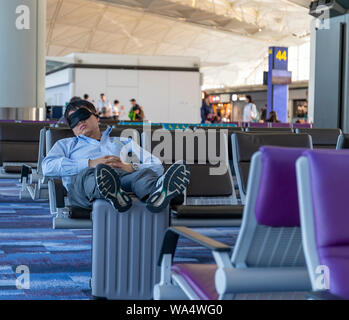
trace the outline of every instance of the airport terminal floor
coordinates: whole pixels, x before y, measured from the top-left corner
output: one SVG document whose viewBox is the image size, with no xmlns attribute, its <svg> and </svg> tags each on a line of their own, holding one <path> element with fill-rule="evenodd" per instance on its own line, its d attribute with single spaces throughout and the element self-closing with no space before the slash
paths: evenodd
<svg viewBox="0 0 349 320">
<path fill-rule="evenodd" d="M 2 0 L 0 4 L 0 42 L 7 49 L 0 51 L 0 302 L 23 301 L 94 300 L 87 303 L 116 303 L 124 316 L 196 315 L 216 316 L 232 314 L 233 300 L 279 300 L 298 301 L 349 300 L 349 217 L 347 195 L 349 188 L 349 102 L 348 98 L 349 1 L 271 0 L 151 0 Z M 190 306 L 181 302 L 195 300 Z"/>
<path fill-rule="evenodd" d="M 19 201 L 18 197 L 21 187 L 17 179 L 1 179 L 0 186 L 1 202 L 0 206 L 1 244 L 1 254 L 0 259 L 1 267 L 0 300 L 88 300 L 93 299 L 90 286 L 91 272 L 92 263 L 91 258 L 92 231 L 84 229 L 52 229 L 53 219 L 49 211 L 49 205 L 47 201 L 35 201 L 25 200 Z M 211 252 L 185 239 L 180 239 L 174 261 L 180 263 L 213 263 Z M 239 228 L 235 227 L 194 228 L 203 235 L 209 236 L 233 246 L 235 242 Z M 21 265 L 30 266 L 30 289 L 17 289 L 16 280 L 20 273 L 16 274 L 16 268 Z"/>
</svg>

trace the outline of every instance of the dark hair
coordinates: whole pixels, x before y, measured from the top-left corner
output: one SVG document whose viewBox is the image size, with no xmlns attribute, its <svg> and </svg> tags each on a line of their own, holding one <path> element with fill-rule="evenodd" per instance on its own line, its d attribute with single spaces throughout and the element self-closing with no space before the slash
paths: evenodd
<svg viewBox="0 0 349 320">
<path fill-rule="evenodd" d="M 69 103 L 75 102 L 83 99 L 80 98 L 82 97 L 77 96 L 73 96 L 70 100 Z"/>
<path fill-rule="evenodd" d="M 88 101 L 79 99 L 80 100 L 71 101 L 68 105 L 66 108 L 64 115 L 64 116 L 66 123 L 68 123 L 67 119 L 68 121 L 69 114 L 71 111 L 75 111 L 83 107 L 87 108 L 88 110 L 94 114 L 97 114 L 97 111 L 94 105 Z"/>
<path fill-rule="evenodd" d="M 101 97 L 106 95 L 103 93 L 100 94 Z"/>
<path fill-rule="evenodd" d="M 249 95 L 247 95 L 246 98 L 249 102 L 249 103 L 253 103 L 252 97 Z"/>
<path fill-rule="evenodd" d="M 118 104 L 120 102 L 118 100 L 114 100 L 114 104 Z"/>
<path fill-rule="evenodd" d="M 278 114 L 274 111 L 270 111 L 269 116 L 269 118 L 265 121 L 274 123 L 276 122 L 279 122 L 277 115 Z"/>
<path fill-rule="evenodd" d="M 89 95 L 88 94 L 84 94 L 84 99 L 88 99 L 89 97 Z"/>
</svg>

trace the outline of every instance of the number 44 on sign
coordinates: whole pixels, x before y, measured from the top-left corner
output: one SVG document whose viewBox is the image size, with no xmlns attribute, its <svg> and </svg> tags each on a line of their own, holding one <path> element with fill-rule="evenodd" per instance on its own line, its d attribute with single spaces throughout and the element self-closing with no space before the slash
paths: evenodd
<svg viewBox="0 0 349 320">
<path fill-rule="evenodd" d="M 280 49 L 277 53 L 276 58 L 281 61 L 282 60 L 287 61 L 287 52 L 286 50 L 282 52 L 281 51 Z"/>
</svg>

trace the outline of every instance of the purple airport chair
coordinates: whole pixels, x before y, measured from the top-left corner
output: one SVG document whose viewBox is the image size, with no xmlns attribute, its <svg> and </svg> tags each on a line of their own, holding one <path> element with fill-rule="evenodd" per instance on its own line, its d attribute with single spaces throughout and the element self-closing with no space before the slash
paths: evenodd
<svg viewBox="0 0 349 320">
<path fill-rule="evenodd" d="M 271 128 L 291 128 L 291 124 L 289 123 L 283 123 L 279 122 L 281 123 L 271 123 Z"/>
<path fill-rule="evenodd" d="M 252 122 L 248 122 L 246 127 L 257 128 L 267 128 L 269 127 L 269 123 L 265 122 L 264 123 L 260 123 L 256 122 L 257 123 Z"/>
<path fill-rule="evenodd" d="M 295 162 L 305 149 L 272 147 L 263 147 L 253 155 L 241 230 L 231 258 L 230 247 L 201 235 L 189 229 L 182 227 L 175 227 L 168 229 L 165 236 L 159 261 L 161 265 L 161 281 L 154 288 L 154 299 L 161 299 L 245 299 L 288 299 L 305 298 L 305 294 L 311 287 L 302 247 L 298 201 Z M 216 264 L 179 264 L 171 265 L 177 242 L 179 236 L 183 236 L 211 250 Z"/>
<path fill-rule="evenodd" d="M 347 202 L 349 185 L 349 152 L 345 150 L 315 150 L 306 152 L 296 163 L 300 213 L 302 230 L 303 246 L 313 292 L 309 297 L 315 299 L 349 299 L 349 235 L 348 231 L 349 219 Z"/>
</svg>

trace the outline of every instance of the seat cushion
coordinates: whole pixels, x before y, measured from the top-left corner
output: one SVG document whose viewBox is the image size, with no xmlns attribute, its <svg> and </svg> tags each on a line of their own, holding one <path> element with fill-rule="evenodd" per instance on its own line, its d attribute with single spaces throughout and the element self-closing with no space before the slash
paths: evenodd
<svg viewBox="0 0 349 320">
<path fill-rule="evenodd" d="M 225 196 L 227 197 L 232 195 L 233 189 L 228 171 L 221 175 L 210 174 L 210 169 L 216 167 L 215 165 L 205 164 L 194 164 L 190 165 L 191 177 L 189 185 L 188 184 L 187 195 L 189 197 L 199 197 L 203 196 L 210 197 Z"/>
<path fill-rule="evenodd" d="M 20 174 L 22 169 L 22 165 L 14 166 L 10 165 L 12 166 L 4 166 L 4 170 L 6 173 L 15 174 Z"/>
<path fill-rule="evenodd" d="M 51 149 L 56 142 L 62 139 L 74 137 L 74 135 L 73 131 L 69 128 L 49 128 L 51 129 L 47 131 L 46 136 L 46 146 L 47 152 Z"/>
<path fill-rule="evenodd" d="M 1 163 L 6 162 L 31 162 L 36 163 L 38 160 L 39 142 L 21 141 L 0 141 L 0 155 Z"/>
<path fill-rule="evenodd" d="M 172 272 L 184 278 L 189 285 L 198 296 L 202 300 L 218 300 L 218 294 L 215 287 L 215 273 L 217 269 L 217 265 L 213 264 L 176 264 L 171 267 Z"/>
<path fill-rule="evenodd" d="M 238 168 L 241 179 L 240 180 L 242 186 L 242 190 L 245 194 L 247 192 L 247 188 L 248 176 L 250 168 L 250 162 L 252 157 L 254 153 L 258 151 L 260 147 L 265 146 L 293 147 L 298 148 L 311 148 L 309 136 L 306 134 L 299 134 L 297 135 L 292 133 L 276 131 L 272 133 L 274 131 L 269 131 L 269 133 L 264 132 L 258 133 L 236 133 L 234 138 L 236 143 L 237 150 L 236 151 L 236 155 L 238 164 Z"/>
<path fill-rule="evenodd" d="M 254 153 L 258 151 L 260 147 L 265 146 L 291 147 L 298 148 L 311 148 L 309 137 L 307 134 L 300 134 L 296 135 L 292 133 L 283 132 L 273 133 L 262 133 L 236 133 L 237 151 L 237 158 L 238 162 L 246 162 L 250 161 Z"/>
<path fill-rule="evenodd" d="M 208 163 L 206 164 L 189 164 L 191 175 L 190 181 L 187 190 L 187 197 L 228 197 L 232 195 L 233 189 L 230 176 L 228 171 L 221 175 L 215 174 L 210 174 L 210 170 L 217 167 L 217 165 L 212 165 Z M 169 168 L 170 164 L 164 164 L 165 171 Z"/>
<path fill-rule="evenodd" d="M 261 173 L 257 199 L 255 205 L 255 216 L 259 224 L 272 227 L 296 227 L 300 226 L 298 199 L 297 184 L 295 163 L 305 150 L 301 148 L 260 147 L 261 157 Z"/>
<path fill-rule="evenodd" d="M 210 206 L 198 205 L 181 205 L 173 207 L 177 218 L 203 218 L 205 219 L 209 218 L 220 219 L 218 218 L 227 219 L 227 218 L 234 219 L 242 219 L 243 207 L 244 206 L 230 205 L 223 206 L 219 205 Z"/>
<path fill-rule="evenodd" d="M 299 134 L 300 133 L 306 133 L 310 135 L 311 135 L 314 148 L 335 148 L 337 141 L 338 137 L 341 133 L 341 129 L 320 129 L 314 128 L 312 129 L 298 129 Z"/>
<path fill-rule="evenodd" d="M 8 122 L 6 123 L 0 123 L 0 141 L 15 142 L 34 142 L 39 143 L 40 130 L 44 127 L 46 123 L 41 122 L 37 123 L 15 123 Z"/>
</svg>

